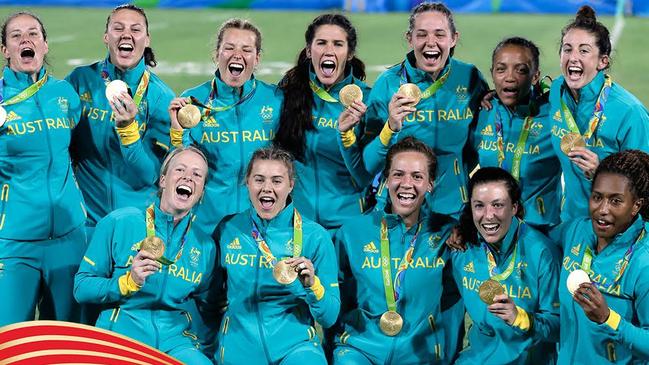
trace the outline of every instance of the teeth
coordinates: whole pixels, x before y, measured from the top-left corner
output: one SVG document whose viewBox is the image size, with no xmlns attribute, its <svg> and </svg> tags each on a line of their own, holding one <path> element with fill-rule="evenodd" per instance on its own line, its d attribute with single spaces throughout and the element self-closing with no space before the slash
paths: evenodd
<svg viewBox="0 0 649 365">
<path fill-rule="evenodd" d="M 329 60 L 326 60 L 322 62 L 321 66 L 324 68 L 335 68 L 335 63 L 333 61 Z"/>
<path fill-rule="evenodd" d="M 186 185 L 179 185 L 176 189 L 177 193 L 185 195 L 191 195 L 193 191 L 192 191 L 191 187 L 190 187 Z"/>
<path fill-rule="evenodd" d="M 436 51 L 426 51 L 422 53 L 424 54 L 423 55 L 428 58 L 434 58 L 438 57 L 441 53 L 442 52 Z"/>
<path fill-rule="evenodd" d="M 415 195 L 411 193 L 400 193 L 396 196 L 400 199 L 414 199 L 415 197 Z"/>
<path fill-rule="evenodd" d="M 127 51 L 131 51 L 135 48 L 130 44 L 122 44 L 118 45 L 118 47 L 119 50 Z"/>
<path fill-rule="evenodd" d="M 232 63 L 228 66 L 231 70 L 238 71 L 242 72 L 244 70 L 244 66 L 242 64 L 236 63 Z"/>
<path fill-rule="evenodd" d="M 491 232 L 495 231 L 499 228 L 499 224 L 495 223 L 491 223 L 493 224 L 482 224 L 482 226 L 486 231 L 490 231 Z"/>
</svg>

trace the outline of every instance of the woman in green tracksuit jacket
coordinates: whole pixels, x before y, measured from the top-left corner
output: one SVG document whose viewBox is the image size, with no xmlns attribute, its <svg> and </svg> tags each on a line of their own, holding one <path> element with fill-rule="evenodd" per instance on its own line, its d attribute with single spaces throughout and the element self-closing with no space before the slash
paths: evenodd
<svg viewBox="0 0 649 365">
<path fill-rule="evenodd" d="M 365 117 L 368 133 L 376 138 L 363 149 L 363 164 L 369 173 L 376 174 L 382 170 L 387 150 L 390 145 L 406 136 L 415 136 L 433 148 L 439 162 L 439 170 L 436 174 L 435 190 L 431 196 L 429 206 L 435 212 L 458 217 L 463 203 L 467 201 L 466 186 L 467 174 L 463 153 L 469 137 L 470 126 L 477 121 L 477 113 L 482 95 L 487 88 L 482 76 L 476 67 L 452 58 L 459 35 L 456 31 L 452 13 L 444 4 L 423 2 L 412 10 L 406 37 L 412 50 L 401 63 L 390 68 L 379 76 L 371 92 Z M 415 106 L 416 99 L 397 92 L 406 83 L 415 84 L 422 95 L 420 100 Z M 342 150 L 350 164 L 359 159 L 357 151 L 360 147 L 356 144 Z M 386 202 L 384 184 L 378 187 L 377 200 Z"/>
<path fill-rule="evenodd" d="M 199 308 L 211 319 L 204 321 L 212 326 L 216 334 L 218 305 L 218 297 L 222 292 L 219 271 L 214 270 L 217 249 L 210 238 L 201 235 L 193 230 L 191 209 L 201 198 L 207 173 L 207 162 L 205 156 L 195 147 L 175 149 L 163 162 L 160 180 L 160 199 L 144 209 L 131 207 L 118 209 L 100 221 L 76 276 L 74 294 L 80 303 L 101 304 L 102 310 L 96 326 L 126 335 L 171 355 L 188 364 L 213 364 L 196 348 L 196 337 L 189 332 L 192 319 L 184 309 L 185 303 L 194 298 L 201 304 Z"/>
<path fill-rule="evenodd" d="M 560 53 L 560 59 L 562 75 L 553 82 L 550 94 L 552 124 L 552 144 L 561 162 L 565 183 L 561 217 L 562 221 L 587 215 L 587 202 L 591 187 L 591 179 L 599 160 L 613 153 L 628 149 L 638 149 L 649 152 L 649 114 L 641 102 L 617 83 L 613 82 L 612 78 L 606 71 L 610 64 L 611 44 L 607 28 L 597 20 L 593 9 L 584 5 L 577 14 L 575 19 L 563 29 Z"/>
<path fill-rule="evenodd" d="M 559 291 L 561 306 L 561 339 L 559 345 L 559 364 L 581 364 L 646 363 L 649 359 L 649 275 L 649 225 L 646 220 L 649 215 L 649 155 L 638 150 L 628 150 L 611 155 L 602 160 L 595 173 L 589 203 L 590 217 L 578 219 L 562 225 L 560 241 L 563 245 L 563 261 Z M 579 268 L 588 274 L 590 281 L 583 283 L 571 294 L 566 285 L 569 274 Z"/>
<path fill-rule="evenodd" d="M 372 178 L 361 168 L 347 168 L 338 146 L 339 135 L 345 135 L 345 142 L 349 143 L 361 138 L 364 133 L 363 115 L 367 107 L 363 102 L 369 95 L 370 88 L 363 83 L 365 76 L 365 67 L 362 61 L 355 56 L 357 41 L 356 29 L 343 14 L 325 14 L 317 17 L 311 22 L 305 34 L 306 47 L 300 52 L 296 66 L 288 71 L 279 85 L 284 93 L 284 101 L 275 143 L 295 156 L 298 180 L 292 194 L 296 208 L 303 214 L 333 232 L 349 218 L 361 214 L 364 210 L 364 193 Z M 362 97 L 355 101 L 348 85 L 354 85 L 361 89 Z"/>
<path fill-rule="evenodd" d="M 516 181 L 507 171 L 497 167 L 486 167 L 477 171 L 469 182 L 469 202 L 462 217 L 460 228 L 469 243 L 465 252 L 455 251 L 452 256 L 453 274 L 459 288 L 467 311 L 473 323 L 468 335 L 469 345 L 461 352 L 456 364 L 550 364 L 556 362 L 556 344 L 559 334 L 559 308 L 557 288 L 559 275 L 559 264 L 556 259 L 559 255 L 554 244 L 545 236 L 522 220 L 523 204 L 521 200 L 521 190 Z"/>
<path fill-rule="evenodd" d="M 169 148 L 169 125 L 167 108 L 174 94 L 147 66 L 153 67 L 157 64 L 149 44 L 148 21 L 143 10 L 133 5 L 123 5 L 115 8 L 107 19 L 104 41 L 108 49 L 108 56 L 102 61 L 76 68 L 67 78 L 80 96 L 82 106 L 81 119 L 72 136 L 71 151 L 75 167 L 75 172 L 88 209 L 88 225 L 90 237 L 95 224 L 113 210 L 129 206 L 144 207 L 155 199 L 156 181 L 162 159 Z M 107 84 L 120 80 L 125 82 L 133 94 L 120 95 L 114 100 L 108 100 L 106 96 Z"/>
<path fill-rule="evenodd" d="M 450 363 L 453 355 L 444 353 L 447 339 L 457 335 L 441 321 L 442 299 L 449 302 L 453 296 L 443 290 L 444 284 L 452 283 L 448 263 L 449 253 L 444 243 L 455 223 L 449 218 L 426 211 L 425 196 L 432 191 L 436 159 L 431 149 L 423 143 L 409 137 L 392 146 L 388 153 L 385 172 L 390 200 L 384 211 L 377 211 L 349 220 L 335 235 L 335 244 L 339 252 L 341 273 L 342 311 L 341 319 L 345 331 L 338 335 L 334 355 L 334 364 L 362 365 L 367 364 L 427 364 Z M 448 280 L 443 280 L 443 274 L 448 274 Z"/>
<path fill-rule="evenodd" d="M 79 321 L 79 307 L 73 297 L 73 277 L 86 247 L 86 237 L 83 225 L 85 217 L 81 194 L 75 183 L 68 150 L 71 132 L 79 117 L 79 98 L 68 83 L 51 77 L 43 66 L 48 49 L 46 32 L 41 21 L 33 14 L 21 12 L 10 15 L 2 26 L 2 51 L 7 63 L 0 80 L 0 291 L 4 297 L 0 304 L 0 327 L 9 324 L 34 319 L 35 309 L 38 304 L 41 319 Z"/>
<path fill-rule="evenodd" d="M 472 145 L 481 167 L 498 166 L 510 172 L 518 182 L 521 188 L 526 223 L 544 233 L 559 223 L 561 185 L 561 167 L 551 143 L 551 123 L 547 116 L 550 108 L 547 93 L 543 94 L 539 83 L 539 51 L 535 44 L 525 38 L 513 37 L 501 41 L 493 50 L 491 72 L 496 91 L 496 97 L 492 101 L 492 109 L 481 113 L 472 137 Z"/>
<path fill-rule="evenodd" d="M 210 178 L 206 190 L 206 197 L 198 208 L 197 213 L 196 228 L 207 234 L 211 235 L 219 222 L 225 216 L 243 211 L 250 206 L 245 187 L 245 168 L 254 151 L 260 148 L 270 145 L 277 128 L 282 100 L 282 95 L 277 87 L 256 79 L 252 73 L 259 63 L 262 37 L 258 28 L 248 21 L 234 18 L 228 20 L 222 24 L 218 32 L 214 58 L 217 68 L 213 79 L 183 92 L 180 98 L 174 99 L 169 108 L 172 126 L 171 135 L 173 145 L 188 144 L 200 145 L 208 157 Z M 202 114 L 202 118 L 198 125 L 188 130 L 183 130 L 177 120 L 177 112 L 188 103 L 197 104 Z"/>
<path fill-rule="evenodd" d="M 289 153 L 275 147 L 257 150 L 251 158 L 246 174 L 246 183 L 252 208 L 224 219 L 214 232 L 221 251 L 220 263 L 226 277 L 228 305 L 219 334 L 219 349 L 216 355 L 216 364 L 280 364 L 284 365 L 327 364 L 314 326 L 315 320 L 325 328 L 332 326 L 338 317 L 340 305 L 335 251 L 328 232 L 318 224 L 302 216 L 288 199 L 294 184 L 294 166 Z"/>
</svg>

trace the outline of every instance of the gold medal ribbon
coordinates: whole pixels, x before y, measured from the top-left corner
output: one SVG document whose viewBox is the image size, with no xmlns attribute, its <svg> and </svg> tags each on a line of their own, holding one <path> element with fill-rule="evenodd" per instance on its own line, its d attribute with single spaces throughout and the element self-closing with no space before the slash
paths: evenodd
<svg viewBox="0 0 649 365">
<path fill-rule="evenodd" d="M 512 176 L 518 181 L 520 177 L 520 167 L 526 144 L 533 121 L 533 117 L 529 116 L 524 119 L 523 127 L 519 136 L 514 152 L 511 169 Z M 498 166 L 502 168 L 503 163 L 505 159 L 504 146 L 504 138 L 503 125 L 499 111 L 495 111 L 495 126 L 497 137 L 498 159 Z"/>
<path fill-rule="evenodd" d="M 293 257 L 299 257 L 301 254 L 303 242 L 302 219 L 296 208 L 294 209 L 293 222 Z M 255 240 L 259 249 L 266 258 L 269 263 L 273 266 L 277 265 L 277 260 L 270 249 L 270 248 L 261 234 L 254 220 L 251 220 L 252 226 L 252 236 Z"/>
<path fill-rule="evenodd" d="M 43 85 L 47 82 L 48 77 L 48 73 L 46 71 L 43 76 L 33 84 L 29 86 L 13 97 L 3 102 L 4 99 L 2 94 L 4 86 L 4 79 L 0 79 L 0 106 L 4 106 L 11 105 L 19 103 L 28 99 L 38 92 Z"/>
<path fill-rule="evenodd" d="M 450 62 L 447 71 L 434 82 L 427 88 L 422 92 L 421 99 L 426 99 L 434 95 L 439 88 L 441 88 L 450 75 L 451 69 L 451 65 Z M 405 60 L 402 64 L 402 70 L 401 74 L 400 85 L 408 83 L 408 79 L 405 66 Z"/>
<path fill-rule="evenodd" d="M 189 97 L 191 103 L 204 109 L 204 113 L 203 118 L 206 118 L 210 116 L 211 112 L 219 112 L 226 111 L 235 107 L 243 103 L 249 99 L 253 96 L 256 90 L 256 79 L 252 79 L 253 83 L 250 91 L 236 102 L 234 104 L 216 107 L 212 106 L 212 104 L 216 98 L 217 88 L 216 78 L 213 78 L 211 85 L 211 90 L 207 100 L 205 104 L 200 102 L 198 99 L 192 96 Z"/>
<path fill-rule="evenodd" d="M 645 235 L 645 230 L 643 229 L 632 245 L 628 248 L 624 255 L 617 275 L 612 283 L 607 285 L 603 285 L 597 282 L 598 287 L 603 289 L 614 288 L 617 283 L 619 282 L 627 268 L 635 246 Z M 590 246 L 586 246 L 583 258 L 581 264 L 581 269 L 590 275 L 593 255 Z"/>
<path fill-rule="evenodd" d="M 175 264 L 182 256 L 187 234 L 190 228 L 192 223 L 192 219 L 190 218 L 181 238 L 181 243 L 180 248 L 175 257 L 173 261 L 163 256 L 157 260 L 164 265 L 168 265 Z M 153 203 L 146 210 L 146 237 L 156 237 L 155 220 L 155 208 Z M 171 240 L 171 237 L 167 238 Z"/>
<path fill-rule="evenodd" d="M 595 105 L 592 118 L 590 120 L 588 130 L 583 135 L 583 137 L 587 143 L 595 132 L 602 117 L 606 103 L 612 87 L 612 80 L 611 76 L 607 74 L 605 77 L 605 83 L 601 90 Z M 571 132 L 580 135 L 581 134 L 574 118 L 563 98 L 561 98 L 561 107 L 563 118 Z"/>
<path fill-rule="evenodd" d="M 412 257 L 418 234 L 421 228 L 421 223 L 419 224 L 415 233 L 401 261 L 394 279 L 394 285 L 392 281 L 391 266 L 390 247 L 387 224 L 384 217 L 381 222 L 381 228 L 380 232 L 381 242 L 380 246 L 381 262 L 381 266 L 385 296 L 388 310 L 396 312 L 396 302 L 399 298 L 401 290 L 401 285 L 404 276 Z"/>
<path fill-rule="evenodd" d="M 513 239 L 514 245 L 512 256 L 505 270 L 501 272 L 500 271 L 496 263 L 495 258 L 488 245 L 484 242 L 482 242 L 482 246 L 486 254 L 487 259 L 490 278 L 492 280 L 499 282 L 508 278 L 513 272 L 517 255 L 518 247 L 518 242 L 519 230 L 525 229 L 522 221 L 517 230 Z"/>
<path fill-rule="evenodd" d="M 324 89 L 315 84 L 314 80 L 309 80 L 309 84 L 313 92 L 321 99 L 327 102 L 336 103 L 340 102 L 332 96 Z"/>
</svg>

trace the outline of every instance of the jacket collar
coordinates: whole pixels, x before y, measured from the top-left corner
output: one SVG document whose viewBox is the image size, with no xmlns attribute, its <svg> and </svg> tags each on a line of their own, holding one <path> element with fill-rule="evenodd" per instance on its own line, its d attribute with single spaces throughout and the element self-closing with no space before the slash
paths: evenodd
<svg viewBox="0 0 649 365">
<path fill-rule="evenodd" d="M 289 199 L 286 206 L 280 211 L 278 215 L 273 218 L 269 220 L 260 218 L 253 206 L 249 209 L 249 213 L 252 220 L 257 226 L 260 230 L 264 231 L 270 228 L 276 228 L 293 227 L 294 204 Z"/>
<path fill-rule="evenodd" d="M 216 90 L 216 99 L 223 101 L 237 102 L 244 96 L 248 94 L 253 88 L 256 82 L 254 75 L 242 85 L 242 89 L 237 88 L 229 86 L 221 79 L 220 72 L 215 70 Z"/>
<path fill-rule="evenodd" d="M 407 55 L 404 64 L 409 81 L 407 82 L 415 83 L 419 83 L 426 82 L 431 83 L 435 81 L 428 73 L 416 67 L 416 60 L 414 55 L 414 51 L 410 51 Z M 438 78 L 442 75 L 447 72 L 448 69 L 453 61 L 451 57 L 449 57 L 444 67 L 439 74 Z"/>
<path fill-rule="evenodd" d="M 8 95 L 4 93 L 4 90 L 0 90 L 3 94 L 3 97 L 5 100 L 14 95 L 33 84 L 35 84 L 31 77 L 27 73 L 15 71 L 11 69 L 7 66 L 5 66 L 3 72 L 3 81 L 4 85 L 9 87 L 13 89 L 18 89 L 17 92 L 13 94 L 9 93 Z M 46 71 L 45 68 L 41 68 L 37 76 L 37 80 L 43 77 Z"/>
<path fill-rule="evenodd" d="M 127 83 L 135 93 L 135 89 L 139 83 L 144 72 L 147 68 L 144 62 L 144 57 L 142 57 L 136 66 L 130 69 L 123 71 L 118 68 L 110 62 L 110 55 L 108 55 L 104 61 L 110 80 L 121 80 Z"/>
</svg>

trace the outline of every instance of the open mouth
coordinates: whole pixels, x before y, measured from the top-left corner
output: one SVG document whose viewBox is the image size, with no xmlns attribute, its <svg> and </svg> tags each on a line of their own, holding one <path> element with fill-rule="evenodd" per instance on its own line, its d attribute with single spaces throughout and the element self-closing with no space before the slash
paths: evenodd
<svg viewBox="0 0 649 365">
<path fill-rule="evenodd" d="M 482 223 L 481 226 L 485 232 L 492 234 L 497 232 L 499 230 L 500 226 L 500 224 L 494 223 Z"/>
<path fill-rule="evenodd" d="M 260 204 L 263 210 L 269 210 L 274 206 L 275 202 L 275 199 L 271 197 L 264 196 L 259 198 Z"/>
<path fill-rule="evenodd" d="M 231 63 L 228 65 L 228 69 L 231 75 L 232 74 L 233 76 L 237 76 L 241 75 L 245 68 L 246 67 L 242 64 L 238 63 Z"/>
<path fill-rule="evenodd" d="M 424 51 L 423 54 L 424 58 L 429 61 L 435 62 L 436 61 L 440 58 L 442 53 L 441 52 L 437 50 L 432 50 L 434 51 Z"/>
<path fill-rule="evenodd" d="M 126 42 L 118 44 L 118 49 L 120 56 L 124 57 L 128 57 L 133 52 L 134 48 L 134 47 L 131 43 L 127 43 Z"/>
<path fill-rule="evenodd" d="M 334 61 L 330 60 L 324 60 L 320 65 L 320 67 L 324 75 L 328 77 L 332 76 L 334 73 L 336 68 L 336 64 Z"/>
<path fill-rule="evenodd" d="M 176 194 L 183 200 L 189 200 L 193 193 L 193 192 L 192 188 L 186 185 L 180 185 L 176 187 Z"/>
<path fill-rule="evenodd" d="M 502 89 L 502 91 L 503 95 L 507 97 L 515 97 L 518 93 L 518 88 L 512 87 L 506 87 Z"/>
<path fill-rule="evenodd" d="M 594 221 L 599 229 L 607 229 L 613 226 L 614 225 L 610 222 L 600 219 L 595 219 Z"/>
<path fill-rule="evenodd" d="M 583 70 L 581 67 L 575 66 L 571 66 L 567 68 L 568 73 L 568 77 L 572 80 L 580 79 L 583 74 Z"/>
<path fill-rule="evenodd" d="M 35 55 L 35 51 L 31 48 L 28 47 L 24 48 L 23 48 L 20 53 L 20 56 L 23 61 L 29 61 L 33 59 Z"/>
<path fill-rule="evenodd" d="M 397 193 L 397 198 L 400 204 L 403 205 L 409 205 L 413 204 L 417 196 L 413 193 Z"/>
</svg>

